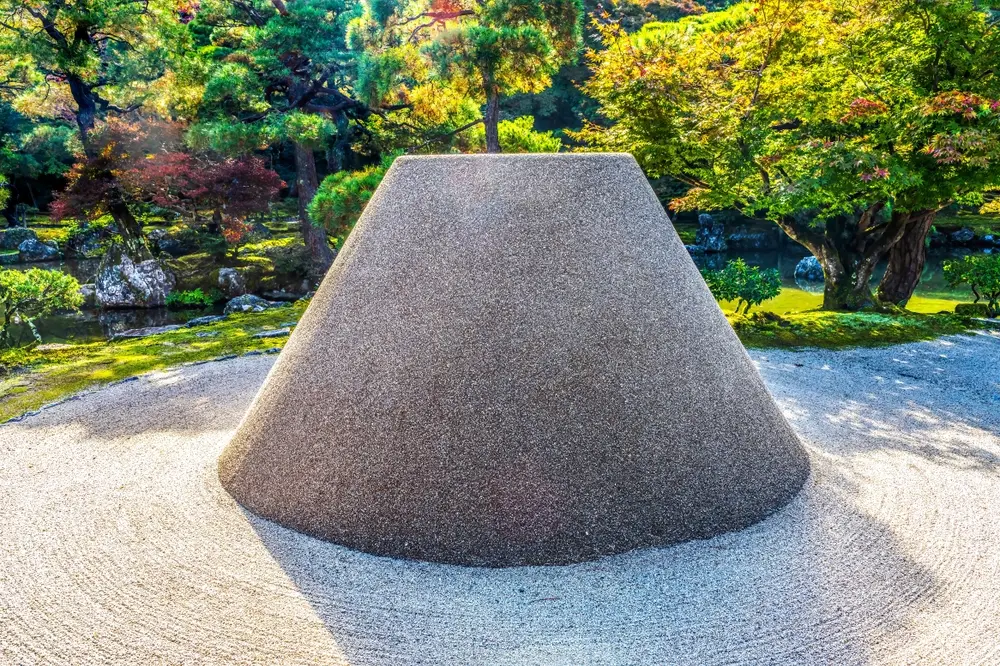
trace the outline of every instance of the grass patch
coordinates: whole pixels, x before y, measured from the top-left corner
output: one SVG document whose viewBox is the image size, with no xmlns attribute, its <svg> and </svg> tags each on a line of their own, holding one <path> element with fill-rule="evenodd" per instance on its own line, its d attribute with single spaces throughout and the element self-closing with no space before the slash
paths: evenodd
<svg viewBox="0 0 1000 666">
<path fill-rule="evenodd" d="M 215 324 L 190 328 L 138 339 L 63 346 L 48 350 L 9 350 L 0 355 L 0 365 L 6 372 L 0 379 L 0 421 L 4 421 L 84 390 L 129 377 L 186 363 L 283 346 L 287 338 L 260 339 L 252 337 L 256 332 L 279 328 L 282 323 L 297 321 L 305 308 L 305 303 L 296 303 L 292 307 L 271 309 L 262 313 L 233 315 Z M 197 333 L 217 333 L 210 337 L 198 337 Z"/>
<path fill-rule="evenodd" d="M 875 347 L 933 339 L 943 335 L 962 333 L 971 329 L 971 320 L 952 314 L 925 314 L 910 312 L 895 314 L 864 312 L 851 313 L 818 311 L 791 313 L 782 315 L 761 311 L 742 316 L 727 312 L 726 316 L 746 347 L 813 348 L 840 349 L 854 347 Z"/>
<path fill-rule="evenodd" d="M 784 287 L 778 296 L 764 302 L 751 312 L 762 311 L 783 315 L 789 313 L 801 313 L 806 311 L 817 310 L 821 307 L 823 299 L 822 293 L 814 293 L 795 288 Z M 936 294 L 913 296 L 907 304 L 907 309 L 912 312 L 924 314 L 936 314 L 944 311 L 953 312 L 957 304 L 967 301 L 943 297 Z M 727 314 L 736 308 L 734 303 L 724 301 L 719 304 Z"/>
</svg>

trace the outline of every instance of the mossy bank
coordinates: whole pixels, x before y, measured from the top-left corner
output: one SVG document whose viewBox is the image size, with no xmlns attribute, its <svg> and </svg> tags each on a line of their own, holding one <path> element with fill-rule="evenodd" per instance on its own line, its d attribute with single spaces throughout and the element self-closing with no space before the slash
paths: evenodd
<svg viewBox="0 0 1000 666">
<path fill-rule="evenodd" d="M 141 338 L 73 345 L 46 345 L 31 350 L 13 349 L 0 354 L 0 365 L 5 373 L 0 378 L 0 423 L 84 390 L 149 372 L 189 363 L 222 358 L 229 356 L 281 348 L 287 339 L 278 332 L 294 326 L 307 305 L 303 302 L 287 307 L 273 308 L 261 313 L 229 315 L 226 319 L 209 325 L 189 327 Z M 254 337 L 262 333 L 267 337 Z"/>
</svg>

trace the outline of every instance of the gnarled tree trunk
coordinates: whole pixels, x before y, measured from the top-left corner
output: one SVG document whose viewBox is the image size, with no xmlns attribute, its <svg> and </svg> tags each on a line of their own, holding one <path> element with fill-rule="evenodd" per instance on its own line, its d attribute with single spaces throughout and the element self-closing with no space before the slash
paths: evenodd
<svg viewBox="0 0 1000 666">
<path fill-rule="evenodd" d="M 104 175 L 114 184 L 109 191 L 107 205 L 108 212 L 115 222 L 119 234 L 123 239 L 126 250 L 130 257 L 137 260 L 148 259 L 151 255 L 145 243 L 141 226 L 132 213 L 116 177 L 110 172 Z M 97 114 L 97 99 L 91 87 L 78 77 L 70 75 L 68 81 L 73 98 L 77 105 L 76 120 L 85 154 L 89 158 L 96 158 L 97 150 L 91 139 L 91 134 L 96 124 Z"/>
<path fill-rule="evenodd" d="M 888 267 L 877 289 L 876 297 L 883 304 L 905 307 L 918 284 L 926 262 L 926 237 L 936 217 L 936 211 L 920 211 L 911 214 L 906 229 L 901 238 L 888 252 Z"/>
<path fill-rule="evenodd" d="M 788 235 L 811 251 L 821 264 L 825 278 L 823 309 L 853 311 L 879 306 L 870 286 L 871 278 L 877 263 L 900 238 L 906 229 L 910 214 L 894 213 L 886 224 L 877 223 L 885 204 L 880 203 L 872 206 L 856 217 L 842 217 L 827 221 L 822 229 L 812 227 L 807 223 L 786 219 L 777 222 Z"/>
<path fill-rule="evenodd" d="M 309 256 L 313 277 L 319 279 L 323 277 L 333 261 L 334 255 L 329 245 L 325 231 L 313 224 L 308 214 L 308 206 L 318 190 L 318 179 L 313 151 L 309 147 L 296 142 L 294 146 L 297 179 L 298 207 L 301 231 Z"/>
</svg>

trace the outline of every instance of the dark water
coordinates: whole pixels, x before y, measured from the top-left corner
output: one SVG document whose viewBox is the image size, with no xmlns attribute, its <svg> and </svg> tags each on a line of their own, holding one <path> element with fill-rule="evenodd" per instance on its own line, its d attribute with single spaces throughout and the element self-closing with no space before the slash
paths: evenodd
<svg viewBox="0 0 1000 666">
<path fill-rule="evenodd" d="M 83 310 L 79 312 L 58 313 L 35 319 L 34 323 L 44 343 L 82 343 L 109 339 L 117 333 L 131 329 L 184 323 L 196 317 L 221 313 L 224 303 L 207 308 L 190 310 L 169 310 L 165 308 L 126 310 Z M 6 268 L 17 270 L 37 268 L 67 272 L 83 284 L 94 282 L 100 259 L 86 259 L 11 265 Z M 29 327 L 25 324 L 15 327 L 13 335 L 22 344 L 29 344 L 33 339 Z"/>
</svg>

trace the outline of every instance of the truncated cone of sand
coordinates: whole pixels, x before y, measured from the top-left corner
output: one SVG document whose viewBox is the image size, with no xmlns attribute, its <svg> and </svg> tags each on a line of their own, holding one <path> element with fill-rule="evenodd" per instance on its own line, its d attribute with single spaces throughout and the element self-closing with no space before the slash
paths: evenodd
<svg viewBox="0 0 1000 666">
<path fill-rule="evenodd" d="M 808 476 L 807 456 L 718 307 L 634 159 L 626 154 L 406 157 L 394 162 L 219 461 L 221 482 L 246 509 L 288 527 L 371 553 L 472 565 L 502 566 L 575 562 L 645 546 L 708 537 L 754 523 L 788 502 Z"/>
</svg>

